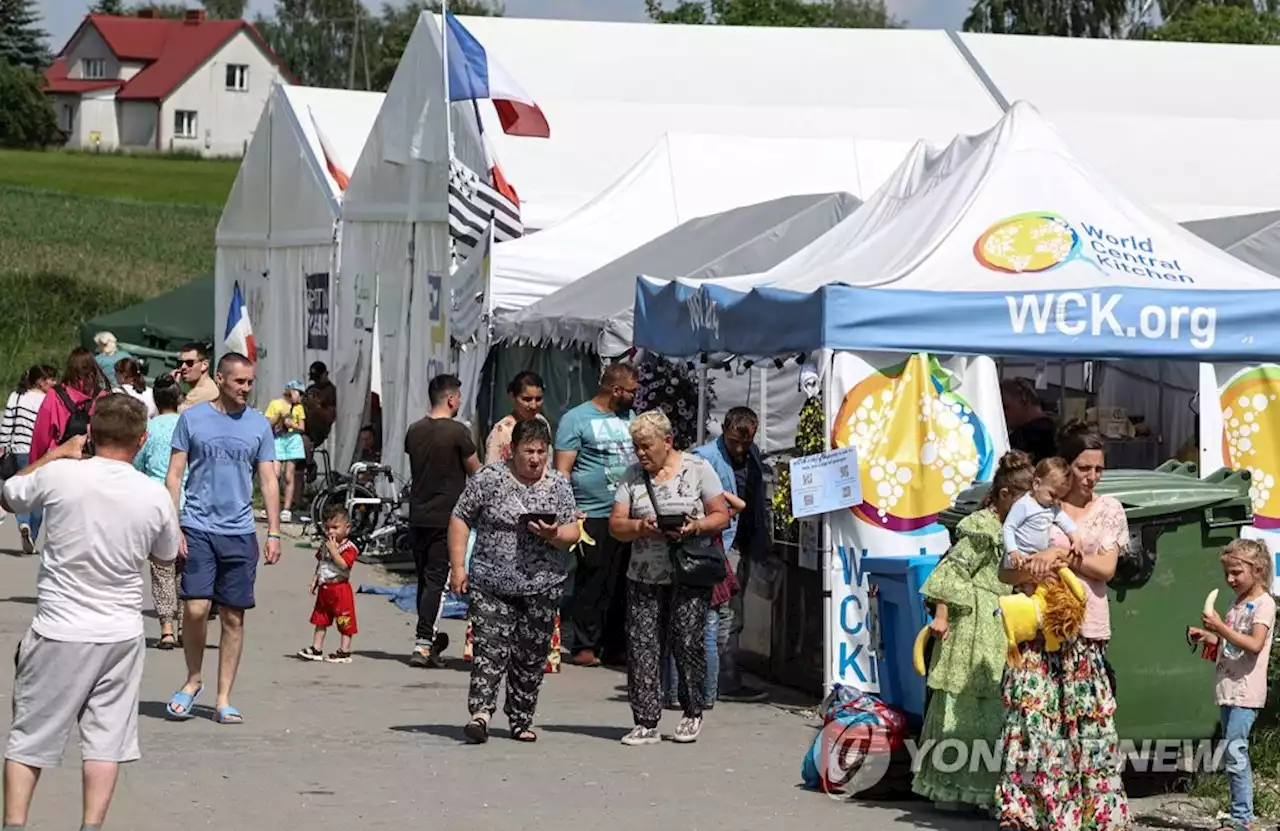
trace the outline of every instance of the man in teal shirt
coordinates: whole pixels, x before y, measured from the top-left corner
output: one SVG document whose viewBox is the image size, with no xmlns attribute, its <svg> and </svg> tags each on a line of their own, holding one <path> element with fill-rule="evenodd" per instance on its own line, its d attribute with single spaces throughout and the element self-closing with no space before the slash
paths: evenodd
<svg viewBox="0 0 1280 831">
<path fill-rule="evenodd" d="M 608 527 L 616 485 L 635 457 L 629 430 L 638 383 L 638 371 L 631 365 L 616 363 L 605 368 L 596 396 L 567 412 L 559 422 L 555 443 L 555 468 L 570 478 L 578 510 L 584 515 L 584 530 L 596 542 L 595 546 L 580 546 L 574 579 L 573 595 L 562 615 L 562 639 L 575 664 L 595 667 L 605 657 L 609 663 L 621 663 L 625 653 L 625 578 L 631 547 L 610 537 Z"/>
</svg>

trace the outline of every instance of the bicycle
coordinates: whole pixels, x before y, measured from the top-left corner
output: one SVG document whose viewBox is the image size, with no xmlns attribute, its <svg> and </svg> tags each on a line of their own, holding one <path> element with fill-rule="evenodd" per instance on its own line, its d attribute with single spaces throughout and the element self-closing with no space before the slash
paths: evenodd
<svg viewBox="0 0 1280 831">
<path fill-rule="evenodd" d="M 395 497 L 381 497 L 376 490 L 378 477 L 384 477 L 394 485 L 398 482 L 390 466 L 376 463 L 355 462 L 346 474 L 335 472 L 329 466 L 328 454 L 324 453 L 327 486 L 318 491 L 313 500 L 310 520 L 314 525 L 312 536 L 317 540 L 323 537 L 323 516 L 330 505 L 341 505 L 346 509 L 351 521 L 350 539 L 362 551 L 362 560 L 381 559 L 387 552 L 383 550 L 390 546 L 393 551 L 407 544 L 403 540 L 407 523 L 401 515 L 401 509 L 407 500 L 408 486 L 402 483 Z"/>
</svg>

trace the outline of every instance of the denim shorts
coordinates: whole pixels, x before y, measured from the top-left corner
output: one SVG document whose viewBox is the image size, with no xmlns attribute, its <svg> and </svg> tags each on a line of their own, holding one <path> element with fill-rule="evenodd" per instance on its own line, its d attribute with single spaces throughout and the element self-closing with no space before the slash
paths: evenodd
<svg viewBox="0 0 1280 831">
<path fill-rule="evenodd" d="M 181 576 L 180 595 L 181 600 L 211 600 L 221 607 L 244 610 L 253 608 L 255 604 L 254 588 L 259 553 L 256 534 L 222 535 L 184 528 L 183 532 L 187 543 L 187 555 Z"/>
</svg>

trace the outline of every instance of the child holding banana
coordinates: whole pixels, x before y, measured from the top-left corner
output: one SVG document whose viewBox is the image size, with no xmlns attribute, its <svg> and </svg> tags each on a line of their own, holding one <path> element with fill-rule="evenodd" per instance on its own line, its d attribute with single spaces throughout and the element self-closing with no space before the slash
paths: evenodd
<svg viewBox="0 0 1280 831">
<path fill-rule="evenodd" d="M 1259 710 L 1266 703 L 1268 666 L 1276 615 L 1276 604 L 1270 593 L 1274 569 L 1274 559 L 1264 544 L 1255 540 L 1238 539 L 1227 545 L 1221 555 L 1226 582 L 1236 595 L 1224 621 L 1214 607 L 1219 592 L 1216 588 L 1207 596 L 1202 615 L 1203 628 L 1191 627 L 1187 633 L 1191 640 L 1217 647 L 1215 697 L 1220 710 L 1226 748 L 1227 772 L 1231 796 L 1231 822 L 1226 831 L 1250 831 L 1254 828 L 1253 783 L 1248 747 L 1248 738 Z"/>
</svg>

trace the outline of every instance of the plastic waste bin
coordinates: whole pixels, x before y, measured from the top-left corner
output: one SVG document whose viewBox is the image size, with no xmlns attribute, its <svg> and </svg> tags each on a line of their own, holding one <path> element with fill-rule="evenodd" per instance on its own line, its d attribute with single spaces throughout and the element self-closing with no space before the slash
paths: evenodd
<svg viewBox="0 0 1280 831">
<path fill-rule="evenodd" d="M 1223 470 L 1199 480 L 1194 463 L 1170 462 L 1155 471 L 1123 470 L 1106 471 L 1095 492 L 1117 498 L 1125 507 L 1129 525 L 1129 543 L 1121 553 L 1109 593 L 1112 634 L 1107 656 L 1116 678 L 1117 728 L 1123 740 L 1199 740 L 1213 737 L 1220 718 L 1213 696 L 1214 665 L 1189 650 L 1185 638 L 1186 626 L 1197 626 L 1207 592 L 1224 584 L 1218 553 L 1252 521 L 1248 473 Z M 940 519 L 950 529 L 980 505 L 988 486 L 980 485 L 964 491 Z"/>
<path fill-rule="evenodd" d="M 915 636 L 931 619 L 919 590 L 940 559 L 939 555 L 918 555 L 913 556 L 867 556 L 862 559 L 862 570 L 875 595 L 870 604 L 873 611 L 868 623 L 880 690 L 878 696 L 881 701 L 906 713 L 910 724 L 916 728 L 922 723 L 925 709 L 925 689 L 923 681 L 914 671 L 912 656 Z"/>
</svg>

